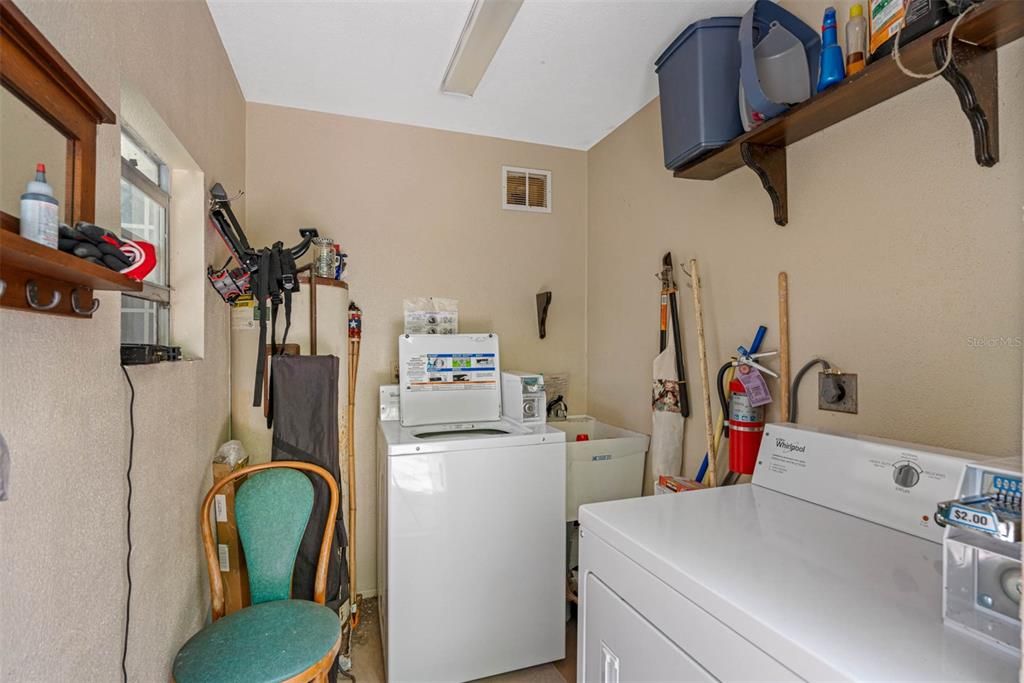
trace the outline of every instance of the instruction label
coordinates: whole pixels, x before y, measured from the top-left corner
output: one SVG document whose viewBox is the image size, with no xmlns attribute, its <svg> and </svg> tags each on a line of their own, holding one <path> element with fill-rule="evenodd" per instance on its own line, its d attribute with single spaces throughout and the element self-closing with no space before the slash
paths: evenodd
<svg viewBox="0 0 1024 683">
<path fill-rule="evenodd" d="M 218 544 L 218 556 L 221 573 L 230 571 L 229 549 L 226 544 Z"/>
<path fill-rule="evenodd" d="M 226 496 L 223 494 L 217 494 L 214 499 L 215 515 L 216 521 L 219 523 L 228 523 Z"/>
<path fill-rule="evenodd" d="M 255 330 L 259 328 L 259 324 L 258 309 L 255 304 L 255 301 L 251 295 L 247 295 L 239 298 L 230 308 L 231 329 L 236 330 Z"/>
<path fill-rule="evenodd" d="M 426 354 L 411 356 L 406 363 L 406 374 L 409 390 L 415 391 L 488 390 L 497 389 L 496 353 L 468 353 L 466 354 Z"/>
</svg>

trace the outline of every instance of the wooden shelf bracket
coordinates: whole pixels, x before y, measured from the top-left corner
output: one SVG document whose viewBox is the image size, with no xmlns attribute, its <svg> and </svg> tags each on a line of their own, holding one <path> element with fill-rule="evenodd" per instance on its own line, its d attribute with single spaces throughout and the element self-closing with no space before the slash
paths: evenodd
<svg viewBox="0 0 1024 683">
<path fill-rule="evenodd" d="M 756 173 L 769 196 L 772 203 L 775 224 L 785 226 L 788 222 L 787 168 L 786 161 L 786 148 L 783 146 L 765 145 L 747 142 L 742 142 L 740 148 L 741 156 L 745 165 Z"/>
<path fill-rule="evenodd" d="M 954 38 L 953 45 L 953 57 L 942 75 L 951 86 L 959 99 L 961 107 L 969 122 L 974 140 L 976 162 L 983 167 L 993 167 L 999 160 L 998 83 L 998 65 L 996 49 L 976 45 Z M 937 67 L 945 63 L 948 54 L 947 41 L 943 37 L 933 42 L 933 57 Z"/>
</svg>

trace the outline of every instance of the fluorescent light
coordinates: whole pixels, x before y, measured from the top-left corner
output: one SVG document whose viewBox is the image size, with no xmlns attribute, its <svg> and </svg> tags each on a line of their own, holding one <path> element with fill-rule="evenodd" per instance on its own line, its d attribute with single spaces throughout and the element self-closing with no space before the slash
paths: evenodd
<svg viewBox="0 0 1024 683">
<path fill-rule="evenodd" d="M 441 90 L 445 93 L 472 96 L 478 86 L 518 12 L 523 0 L 475 0 L 470 13 L 442 82 Z"/>
</svg>

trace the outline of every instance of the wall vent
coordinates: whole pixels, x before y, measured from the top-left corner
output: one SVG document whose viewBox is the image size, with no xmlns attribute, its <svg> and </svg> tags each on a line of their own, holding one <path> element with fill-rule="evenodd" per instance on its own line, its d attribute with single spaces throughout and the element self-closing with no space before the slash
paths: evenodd
<svg viewBox="0 0 1024 683">
<path fill-rule="evenodd" d="M 503 186 L 503 209 L 551 213 L 551 172 L 542 170 L 506 166 L 502 168 Z"/>
</svg>

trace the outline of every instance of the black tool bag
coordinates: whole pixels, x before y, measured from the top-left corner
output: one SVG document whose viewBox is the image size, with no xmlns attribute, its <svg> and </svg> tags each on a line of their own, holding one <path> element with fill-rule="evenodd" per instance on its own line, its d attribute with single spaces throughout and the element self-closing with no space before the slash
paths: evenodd
<svg viewBox="0 0 1024 683">
<path fill-rule="evenodd" d="M 338 420 L 339 414 L 338 382 L 340 362 L 336 356 L 281 356 L 272 357 L 273 384 L 272 391 L 274 418 L 272 460 L 295 460 L 319 465 L 329 471 L 340 487 L 339 436 Z M 313 510 L 299 549 L 293 575 L 292 592 L 294 598 L 312 600 L 316 570 L 323 530 L 329 508 L 329 493 L 326 483 L 314 474 L 311 478 L 315 493 Z M 326 597 L 328 606 L 337 611 L 348 598 L 349 577 L 346 558 L 347 543 L 342 502 L 340 498 L 328 569 Z"/>
</svg>

